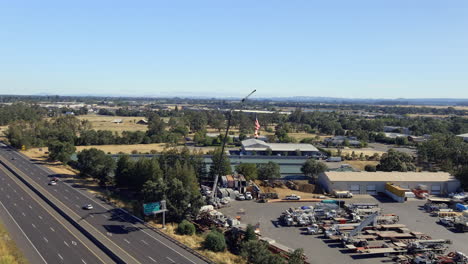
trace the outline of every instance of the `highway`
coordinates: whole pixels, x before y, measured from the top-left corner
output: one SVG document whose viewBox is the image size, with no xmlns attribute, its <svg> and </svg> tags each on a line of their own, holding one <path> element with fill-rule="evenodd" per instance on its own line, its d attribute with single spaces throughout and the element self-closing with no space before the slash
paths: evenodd
<svg viewBox="0 0 468 264">
<path fill-rule="evenodd" d="M 81 264 L 92 263 L 114 263 L 108 257 L 78 231 L 62 218 L 50 207 L 29 189 L 13 175 L 6 170 L 7 169 L 0 165 L 0 213 L 2 219 L 10 218 L 16 228 L 10 228 L 8 232 L 17 232 L 12 237 L 24 236 L 29 243 L 28 247 L 22 249 L 34 252 L 24 252 L 30 263 L 77 263 Z"/>
<path fill-rule="evenodd" d="M 142 224 L 139 219 L 118 208 L 115 208 L 97 199 L 86 191 L 81 189 L 72 187 L 72 183 L 65 179 L 61 181 L 55 186 L 48 186 L 51 177 L 61 177 L 41 165 L 36 164 L 27 157 L 8 147 L 0 147 L 0 155 L 11 165 L 10 168 L 27 176 L 30 180 L 41 186 L 42 192 L 47 192 L 59 200 L 65 206 L 81 217 L 80 221 L 89 223 L 95 230 L 101 233 L 118 248 L 126 252 L 134 263 L 152 263 L 171 264 L 175 263 L 182 264 L 199 264 L 208 262 L 199 257 L 155 231 Z M 85 210 L 81 208 L 86 204 L 92 204 L 95 208 L 91 210 Z"/>
</svg>

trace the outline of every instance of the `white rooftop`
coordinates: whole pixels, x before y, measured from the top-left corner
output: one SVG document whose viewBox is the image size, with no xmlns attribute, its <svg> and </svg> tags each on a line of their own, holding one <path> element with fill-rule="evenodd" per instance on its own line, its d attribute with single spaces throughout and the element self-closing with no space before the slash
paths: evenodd
<svg viewBox="0 0 468 264">
<path fill-rule="evenodd" d="M 367 172 L 363 171 L 359 172 L 346 171 L 340 172 L 333 171 L 325 172 L 325 174 L 330 181 L 355 181 L 378 182 L 439 182 L 454 181 L 458 179 L 446 172 L 385 172 L 381 171 L 373 172 Z"/>
<path fill-rule="evenodd" d="M 318 152 L 319 151 L 317 148 L 310 144 L 300 143 L 269 143 L 256 139 L 248 139 L 242 141 L 242 145 L 245 150 L 250 151 L 264 151 L 268 149 L 269 148 L 273 151 L 296 151 L 294 150 Z"/>
</svg>

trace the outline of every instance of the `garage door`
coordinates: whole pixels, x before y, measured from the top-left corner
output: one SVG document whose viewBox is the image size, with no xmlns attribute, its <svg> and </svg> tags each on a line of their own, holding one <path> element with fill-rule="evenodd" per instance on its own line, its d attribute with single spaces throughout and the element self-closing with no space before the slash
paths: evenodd
<svg viewBox="0 0 468 264">
<path fill-rule="evenodd" d="M 441 193 L 441 186 L 439 185 L 432 185 L 431 188 L 431 194 L 437 195 Z"/>
<path fill-rule="evenodd" d="M 374 195 L 376 195 L 377 194 L 376 185 L 367 185 L 366 190 L 367 194 Z"/>
<path fill-rule="evenodd" d="M 349 191 L 354 194 L 359 194 L 360 192 L 360 185 L 350 185 L 350 189 Z"/>
</svg>

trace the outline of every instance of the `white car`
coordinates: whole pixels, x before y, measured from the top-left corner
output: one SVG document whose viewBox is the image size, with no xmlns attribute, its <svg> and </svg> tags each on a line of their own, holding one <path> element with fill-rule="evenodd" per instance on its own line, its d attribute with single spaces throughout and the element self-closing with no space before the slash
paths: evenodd
<svg viewBox="0 0 468 264">
<path fill-rule="evenodd" d="M 54 186 L 58 184 L 57 183 L 56 181 L 50 181 L 49 184 L 50 185 Z"/>
<path fill-rule="evenodd" d="M 301 198 L 300 196 L 293 194 L 289 195 L 288 195 L 284 198 L 287 200 L 300 200 Z"/>
<path fill-rule="evenodd" d="M 245 199 L 248 200 L 252 200 L 253 198 L 251 192 L 246 192 L 245 195 Z"/>
<path fill-rule="evenodd" d="M 93 206 L 90 204 L 88 204 L 82 207 L 84 208 L 82 209 L 89 210 L 93 209 Z"/>
<path fill-rule="evenodd" d="M 240 195 L 237 195 L 236 199 L 239 200 L 244 200 L 247 198 L 242 194 L 238 194 Z"/>
</svg>

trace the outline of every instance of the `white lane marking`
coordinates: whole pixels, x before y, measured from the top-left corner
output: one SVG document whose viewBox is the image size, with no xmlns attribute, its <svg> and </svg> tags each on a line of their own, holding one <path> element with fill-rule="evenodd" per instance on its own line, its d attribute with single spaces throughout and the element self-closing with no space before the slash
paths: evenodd
<svg viewBox="0 0 468 264">
<path fill-rule="evenodd" d="M 32 209 L 32 206 L 30 205 L 27 206 L 31 209 Z"/>
<path fill-rule="evenodd" d="M 21 196 L 20 199 L 23 200 L 25 199 Z"/>
<path fill-rule="evenodd" d="M 75 207 L 80 208 L 79 206 L 75 204 Z"/>
<path fill-rule="evenodd" d="M 79 197 L 77 196 L 74 197 L 77 199 L 79 199 Z"/>
<path fill-rule="evenodd" d="M 154 259 L 150 256 L 148 256 L 149 259 L 156 263 L 156 260 Z"/>
<path fill-rule="evenodd" d="M 43 220 L 41 219 L 43 219 L 42 216 L 39 215 L 39 217 L 38 215 L 39 219 Z"/>
<path fill-rule="evenodd" d="M 17 193 L 15 189 L 13 190 L 15 194 L 16 193 Z"/>
<path fill-rule="evenodd" d="M 7 184 L 10 188 L 10 184 L 8 183 Z"/>
<path fill-rule="evenodd" d="M 11 197 L 7 194 L 8 195 L 6 195 L 8 199 Z"/>
<path fill-rule="evenodd" d="M 54 189 L 55 192 L 58 192 L 56 191 L 58 190 Z"/>
<path fill-rule="evenodd" d="M 72 245 L 76 246 L 77 244 L 78 243 L 74 241 L 70 242 L 72 243 Z"/>
<path fill-rule="evenodd" d="M 47 263 L 43 257 L 35 246 L 31 241 L 28 236 L 27 236 L 23 230 L 16 221 L 7 209 L 0 200 L 0 205 L 3 207 L 10 217 L 14 222 L 19 229 L 29 242 L 35 250 L 42 260 L 43 262 L 47 264 Z"/>
<path fill-rule="evenodd" d="M 166 257 L 167 259 L 173 263 L 177 263 L 175 261 L 168 257 Z"/>
<path fill-rule="evenodd" d="M 50 227 L 50 230 L 54 232 L 55 232 L 54 228 Z"/>
<path fill-rule="evenodd" d="M 2 186 L 0 189 L 2 192 L 4 190 Z"/>
<path fill-rule="evenodd" d="M 36 228 L 36 227 L 32 222 L 31 225 L 34 227 L 32 228 Z"/>
<path fill-rule="evenodd" d="M 124 239 L 125 242 L 129 244 L 130 244 L 130 240 L 129 242 L 127 239 Z"/>
<path fill-rule="evenodd" d="M 140 241 L 146 245 L 148 245 L 148 243 L 146 241 L 142 240 Z"/>
<path fill-rule="evenodd" d="M 68 247 L 70 247 L 68 243 L 65 241 L 64 240 L 64 244 Z"/>
<path fill-rule="evenodd" d="M 69 192 L 68 189 L 65 189 L 65 192 Z"/>
<path fill-rule="evenodd" d="M 48 243 L 48 239 L 45 237 L 42 238 Z"/>
<path fill-rule="evenodd" d="M 94 218 L 94 215 L 90 214 L 89 216 L 93 218 Z"/>
<path fill-rule="evenodd" d="M 108 217 L 109 216 L 103 215 L 102 216 L 107 219 Z"/>
<path fill-rule="evenodd" d="M 64 258 L 58 253 L 57 255 L 58 255 L 63 262 Z"/>
<path fill-rule="evenodd" d="M 68 197 L 66 196 L 63 197 L 68 200 Z"/>
<path fill-rule="evenodd" d="M 17 204 L 16 203 L 13 204 L 16 208 Z"/>
<path fill-rule="evenodd" d="M 82 259 L 81 259 L 84 264 L 88 264 Z"/>
<path fill-rule="evenodd" d="M 112 236 L 112 233 L 108 232 L 107 233 L 108 236 Z"/>
<path fill-rule="evenodd" d="M 22 214 L 23 216 L 27 216 L 26 215 L 23 211 Z"/>
</svg>

